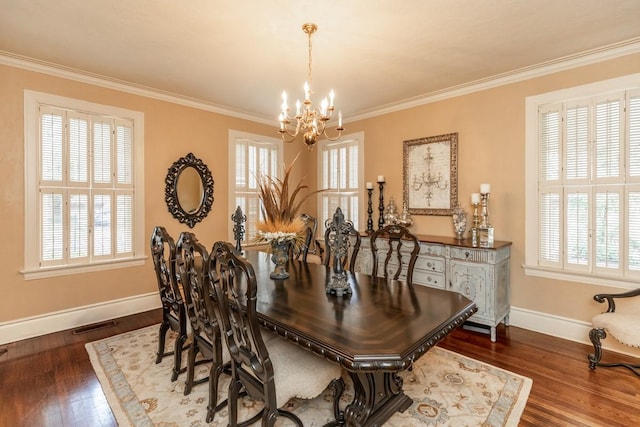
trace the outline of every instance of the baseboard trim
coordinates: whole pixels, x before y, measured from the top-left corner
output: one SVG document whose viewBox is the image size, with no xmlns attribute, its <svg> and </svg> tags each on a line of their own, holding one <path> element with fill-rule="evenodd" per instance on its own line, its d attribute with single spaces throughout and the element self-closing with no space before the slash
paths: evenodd
<svg viewBox="0 0 640 427">
<path fill-rule="evenodd" d="M 509 322 L 510 325 L 537 332 L 564 339 L 589 345 L 592 345 L 589 339 L 589 332 L 592 328 L 591 323 L 549 314 L 516 307 L 511 307 Z M 631 348 L 621 345 L 616 345 L 615 340 L 611 339 L 602 341 L 603 348 L 635 357 L 640 357 L 640 352 L 634 352 Z"/>
<path fill-rule="evenodd" d="M 81 326 L 155 309 L 160 307 L 160 301 L 157 292 L 145 294 L 59 311 L 37 316 L 19 319 L 12 321 L 0 323 L 0 345 Z"/>
</svg>

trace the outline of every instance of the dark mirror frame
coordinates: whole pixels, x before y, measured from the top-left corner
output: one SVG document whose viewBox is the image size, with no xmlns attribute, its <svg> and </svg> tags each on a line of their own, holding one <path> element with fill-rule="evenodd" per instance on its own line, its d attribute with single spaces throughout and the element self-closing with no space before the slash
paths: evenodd
<svg viewBox="0 0 640 427">
<path fill-rule="evenodd" d="M 214 182 L 209 167 L 191 153 L 174 162 L 168 170 L 165 180 L 165 201 L 169 211 L 179 222 L 187 224 L 191 228 L 204 219 L 210 211 L 214 200 Z M 197 210 L 191 213 L 185 211 L 180 204 L 177 189 L 178 180 L 181 173 L 188 167 L 194 168 L 200 176 L 203 190 L 200 204 Z"/>
</svg>

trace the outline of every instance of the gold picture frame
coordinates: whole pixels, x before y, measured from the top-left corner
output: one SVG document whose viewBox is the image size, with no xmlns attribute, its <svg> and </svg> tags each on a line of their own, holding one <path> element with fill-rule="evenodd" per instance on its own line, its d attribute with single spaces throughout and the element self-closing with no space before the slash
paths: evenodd
<svg viewBox="0 0 640 427">
<path fill-rule="evenodd" d="M 440 135 L 404 141 L 403 146 L 403 198 L 410 214 L 415 215 L 437 215 L 444 216 L 451 215 L 458 202 L 458 177 L 457 169 L 458 133 Z"/>
</svg>

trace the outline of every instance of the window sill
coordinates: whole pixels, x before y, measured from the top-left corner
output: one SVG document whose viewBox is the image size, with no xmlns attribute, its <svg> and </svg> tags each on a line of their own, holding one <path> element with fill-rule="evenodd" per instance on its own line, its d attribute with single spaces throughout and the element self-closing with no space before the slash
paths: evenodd
<svg viewBox="0 0 640 427">
<path fill-rule="evenodd" d="M 145 265 L 144 264 L 147 258 L 147 256 L 110 261 L 86 265 L 69 266 L 69 265 L 49 267 L 37 269 L 23 270 L 19 272 L 23 275 L 25 280 L 31 280 L 70 275 L 109 270 L 126 268 Z"/>
<path fill-rule="evenodd" d="M 587 284 L 605 286 L 609 286 L 627 289 L 634 289 L 638 287 L 638 278 L 625 278 L 614 276 L 597 275 L 585 273 L 564 271 L 537 266 L 523 265 L 525 275 L 560 280 L 576 282 Z"/>
</svg>

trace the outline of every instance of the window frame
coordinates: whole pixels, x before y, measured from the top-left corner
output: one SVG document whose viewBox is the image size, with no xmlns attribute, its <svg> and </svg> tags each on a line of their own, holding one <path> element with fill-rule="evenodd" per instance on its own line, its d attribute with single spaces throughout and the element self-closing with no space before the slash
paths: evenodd
<svg viewBox="0 0 640 427">
<path fill-rule="evenodd" d="M 24 266 L 21 272 L 26 280 L 37 279 L 144 265 L 146 257 L 145 252 L 146 245 L 144 223 L 145 214 L 144 207 L 144 113 L 135 111 L 31 90 L 24 90 L 24 173 L 25 221 Z M 132 188 L 134 189 L 133 198 L 135 212 L 133 220 L 132 253 L 124 257 L 91 261 L 75 264 L 41 265 L 40 256 L 40 223 L 39 200 L 40 187 L 39 178 L 40 174 L 39 127 L 39 106 L 59 108 L 73 111 L 73 113 L 101 115 L 114 117 L 116 123 L 120 118 L 133 122 L 132 132 L 133 144 L 132 150 L 133 164 Z M 65 191 L 74 190 L 71 184 Z"/>
<path fill-rule="evenodd" d="M 229 191 L 229 217 L 234 213 L 237 207 L 235 202 L 238 191 L 236 181 L 236 148 L 238 140 L 247 141 L 256 145 L 263 144 L 276 147 L 276 165 L 274 173 L 275 177 L 281 178 L 284 167 L 284 145 L 282 139 L 252 133 L 229 129 L 228 137 L 229 161 L 229 183 L 228 187 Z M 250 236 L 251 226 L 251 221 L 260 221 L 259 214 L 257 219 L 250 218 L 250 213 L 243 210 L 243 214 L 248 218 L 244 224 L 245 228 L 245 232 L 242 245 L 248 247 L 256 245 L 251 242 L 256 236 Z M 233 230 L 234 222 L 229 220 L 228 231 L 229 241 L 235 242 Z M 257 188 L 255 189 L 256 197 L 259 192 Z"/>
<path fill-rule="evenodd" d="M 640 272 L 630 272 L 627 267 L 628 249 L 627 240 L 629 235 L 628 224 L 626 217 L 628 192 L 636 180 L 629 179 L 621 184 L 624 189 L 617 192 L 620 196 L 620 214 L 624 217 L 619 221 L 622 225 L 620 240 L 620 265 L 621 273 L 611 274 L 611 270 L 604 271 L 595 264 L 596 253 L 589 253 L 589 268 L 568 270 L 564 266 L 564 253 L 567 243 L 564 219 L 565 212 L 560 212 L 562 235 L 560 249 L 560 261 L 556 264 L 539 262 L 539 190 L 551 188 L 550 185 L 540 187 L 539 174 L 539 109 L 556 105 L 577 105 L 580 101 L 590 98 L 595 99 L 594 104 L 604 96 L 622 92 L 637 92 L 640 87 L 640 73 L 625 76 L 528 97 L 525 100 L 525 259 L 523 267 L 526 275 L 598 285 L 606 284 L 626 288 L 636 288 Z M 576 179 L 574 189 L 587 192 L 589 199 L 595 197 L 598 191 L 610 184 L 607 178 L 599 179 L 594 176 L 592 181 Z M 594 124 L 590 121 L 588 142 L 591 146 L 588 150 L 595 150 Z M 561 177 L 558 181 L 559 196 L 561 200 L 567 197 L 565 184 L 560 183 Z M 629 150 L 629 128 L 628 124 L 620 130 L 624 130 L 625 150 Z M 567 157 L 563 154 L 560 158 L 560 174 L 566 166 Z M 589 212 L 589 226 L 596 226 L 595 212 Z M 621 164 L 621 169 L 626 167 L 627 151 L 620 150 L 624 160 Z M 561 144 L 564 148 L 565 138 L 561 135 Z M 564 133 L 565 126 L 562 122 L 560 133 Z M 588 171 L 593 167 L 588 162 Z M 590 249 L 595 250 L 595 246 L 590 245 Z M 628 112 L 624 111 L 622 115 L 627 116 Z M 593 235 L 589 240 L 597 238 Z M 590 157 L 589 162 L 596 158 Z M 590 229 L 590 233 L 596 232 Z"/>
<path fill-rule="evenodd" d="M 360 232 L 364 231 L 367 217 L 366 207 L 366 192 L 364 180 L 364 143 L 365 135 L 363 131 L 344 135 L 337 141 L 332 141 L 325 139 L 318 142 L 317 151 L 317 176 L 318 188 L 323 188 L 324 176 L 324 171 L 323 152 L 329 147 L 351 144 L 354 140 L 358 150 L 358 166 L 357 177 L 358 183 L 356 192 L 358 199 L 357 203 L 358 209 L 358 214 L 357 223 L 354 223 L 354 227 Z M 333 193 L 328 191 L 324 191 L 317 194 L 318 227 L 319 239 L 324 238 L 325 224 L 326 220 L 331 219 L 331 217 L 323 218 L 323 200 L 327 195 Z M 349 213 L 342 209 L 346 219 L 351 219 Z M 329 217 L 335 212 L 328 212 Z M 345 182 L 348 177 L 344 177 Z M 340 190 L 336 193 L 339 194 Z"/>
</svg>

